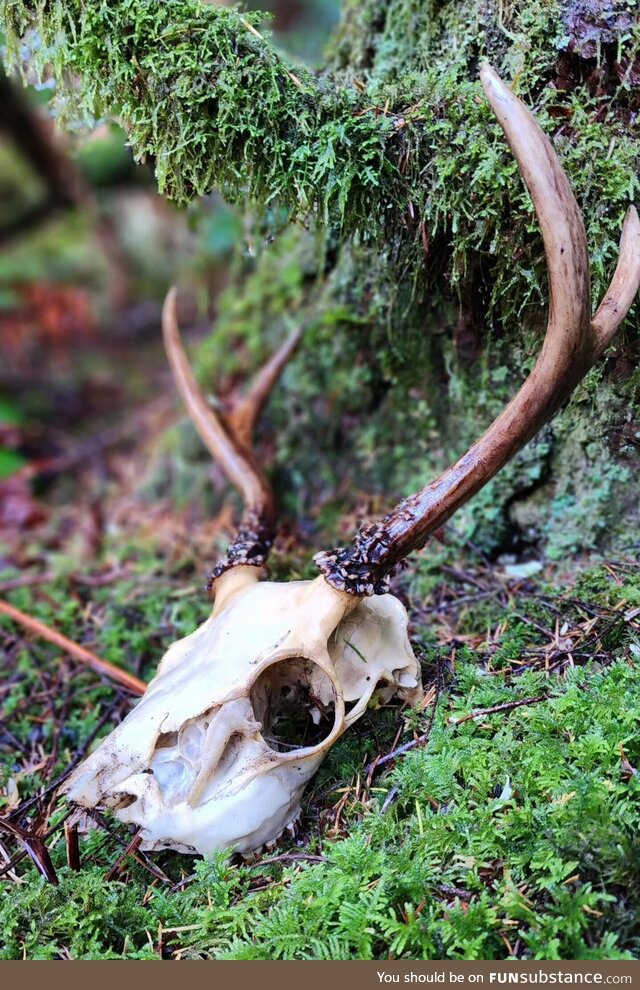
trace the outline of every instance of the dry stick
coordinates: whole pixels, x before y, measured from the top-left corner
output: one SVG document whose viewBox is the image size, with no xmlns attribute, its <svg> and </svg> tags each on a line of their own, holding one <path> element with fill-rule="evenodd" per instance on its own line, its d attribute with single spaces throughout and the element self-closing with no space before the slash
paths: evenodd
<svg viewBox="0 0 640 990">
<path fill-rule="evenodd" d="M 11 873 L 11 872 L 27 855 L 27 851 L 24 847 L 22 851 L 18 852 L 6 865 L 0 869 L 0 878 Z M 42 836 L 43 843 L 52 836 L 65 822 L 71 815 L 71 809 L 69 809 L 59 821 Z M 11 824 L 5 819 L 0 819 L 0 823 Z"/>
<path fill-rule="evenodd" d="M 50 583 L 55 580 L 55 575 L 50 572 L 42 572 L 44 573 L 22 575 L 15 578 L 0 582 L 0 593 L 4 594 L 8 591 L 16 590 L 24 587 L 28 587 L 40 584 Z"/>
<path fill-rule="evenodd" d="M 491 714 L 503 712 L 518 708 L 523 706 L 532 705 L 540 702 L 549 700 L 552 696 L 548 694 L 544 694 L 512 702 L 503 703 L 489 708 L 478 710 L 456 719 L 451 720 L 451 724 L 456 726 L 479 717 Z"/>
<path fill-rule="evenodd" d="M 105 882 L 110 882 L 118 878 L 124 867 L 125 862 L 128 856 L 133 855 L 134 857 L 142 841 L 142 837 L 138 832 L 118 858 L 105 877 Z"/>
<path fill-rule="evenodd" d="M 80 662 L 88 666 L 97 672 L 115 681 L 133 693 L 141 696 L 146 692 L 147 684 L 133 675 L 100 658 L 90 651 L 69 639 L 65 636 L 17 609 L 0 598 L 0 614 L 4 614 L 38 636 L 45 639 L 59 647 Z"/>
<path fill-rule="evenodd" d="M 183 878 L 175 883 L 173 885 L 169 890 L 169 894 L 178 892 L 184 889 L 192 883 L 196 881 L 197 877 L 197 874 L 193 874 Z"/>
<path fill-rule="evenodd" d="M 124 420 L 101 430 L 77 444 L 71 449 L 58 455 L 30 462 L 12 476 L 29 480 L 43 475 L 60 474 L 85 465 L 87 461 L 91 460 L 109 449 L 117 446 L 143 428 L 144 421 L 155 415 L 171 410 L 171 403 L 167 397 L 163 396 L 135 410 Z"/>
<path fill-rule="evenodd" d="M 160 881 L 167 884 L 172 884 L 171 880 L 164 871 L 149 859 L 144 851 L 139 850 L 139 846 L 143 840 L 140 829 L 129 844 L 119 836 L 117 832 L 103 816 L 94 809 L 84 808 L 84 813 L 98 824 L 106 834 L 125 850 L 123 856 L 131 855 L 135 861 Z M 116 863 L 112 869 L 117 868 Z"/>
<path fill-rule="evenodd" d="M 400 788 L 394 785 L 387 794 L 380 810 L 380 814 L 383 816 L 390 806 L 394 803 L 398 796 L 400 792 Z"/>
<path fill-rule="evenodd" d="M 9 820 L 18 821 L 23 819 L 27 811 L 36 806 L 61 786 L 83 759 L 86 753 L 103 728 L 112 720 L 116 702 L 108 707 L 104 714 L 84 743 L 82 747 L 74 756 L 67 768 L 41 791 L 21 804 L 8 815 Z M 3 871 L 0 870 L 0 877 Z"/>
<path fill-rule="evenodd" d="M 426 745 L 429 740 L 435 719 L 439 698 L 439 689 L 436 689 L 433 697 L 431 714 L 425 731 L 418 737 L 394 749 L 386 755 L 376 758 L 366 769 L 367 778 L 372 779 L 374 774 L 379 768 L 412 750 Z"/>
<path fill-rule="evenodd" d="M 80 858 L 78 834 L 77 823 L 65 822 L 65 840 L 67 860 L 67 864 L 72 871 L 80 871 Z"/>
<path fill-rule="evenodd" d="M 10 864 L 12 860 L 6 845 L 0 840 L 0 856 L 4 861 L 6 863 Z M 20 877 L 15 871 L 9 867 L 7 875 L 10 880 L 15 883 L 20 884 L 25 882 L 24 878 Z"/>
<path fill-rule="evenodd" d="M 58 885 L 58 879 L 49 854 L 42 837 L 33 834 L 5 820 L 0 819 L 0 827 L 17 840 L 29 856 L 40 873 L 53 885 Z"/>
<path fill-rule="evenodd" d="M 492 597 L 494 597 L 500 594 L 500 589 L 494 589 L 494 590 L 483 592 L 477 594 L 464 596 L 460 598 L 454 598 L 447 602 L 443 601 L 438 604 L 422 610 L 421 615 L 426 616 L 434 613 L 450 611 L 466 604 L 472 603 Z"/>
<path fill-rule="evenodd" d="M 63 575 L 47 571 L 34 574 L 25 574 L 0 582 L 0 595 L 13 590 L 45 584 L 49 584 L 54 582 Z M 131 576 L 131 572 L 125 568 L 120 568 L 93 575 L 82 575 L 72 574 L 68 575 L 68 580 L 75 584 L 91 587 L 103 587 Z"/>
</svg>

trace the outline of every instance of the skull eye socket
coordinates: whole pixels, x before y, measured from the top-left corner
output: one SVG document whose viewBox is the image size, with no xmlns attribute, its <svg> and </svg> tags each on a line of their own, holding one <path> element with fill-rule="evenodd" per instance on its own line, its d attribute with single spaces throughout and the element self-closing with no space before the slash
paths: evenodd
<svg viewBox="0 0 640 990">
<path fill-rule="evenodd" d="M 332 732 L 335 722 L 335 690 L 330 678 L 315 662 L 303 657 L 293 657 L 277 661 L 263 671 L 255 681 L 250 693 L 250 699 L 256 720 L 262 724 L 262 736 L 267 745 L 276 752 L 287 753 L 300 749 L 314 748 L 323 742 Z"/>
</svg>

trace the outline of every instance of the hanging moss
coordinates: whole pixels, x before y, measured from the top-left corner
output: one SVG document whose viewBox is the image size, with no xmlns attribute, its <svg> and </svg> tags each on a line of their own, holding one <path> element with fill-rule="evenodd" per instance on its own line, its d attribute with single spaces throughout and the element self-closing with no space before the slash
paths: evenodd
<svg viewBox="0 0 640 990">
<path fill-rule="evenodd" d="M 57 108 L 64 117 L 117 115 L 125 128 L 137 158 L 154 157 L 160 191 L 182 203 L 218 187 L 232 200 L 248 197 L 261 206 L 276 200 L 294 214 L 319 213 L 362 210 L 366 191 L 378 187 L 393 167 L 383 156 L 390 123 L 353 113 L 359 94 L 324 86 L 300 66 L 291 67 L 256 30 L 264 17 L 188 0 L 168 4 L 139 0 L 100 4 L 56 2 L 37 6 L 9 0 L 2 7 L 12 44 L 33 24 L 38 35 L 27 35 L 36 64 L 53 65 L 58 86 Z"/>
<path fill-rule="evenodd" d="M 384 236 L 393 240 L 406 268 L 422 274 L 421 254 L 429 243 L 429 283 L 433 291 L 445 291 L 449 281 L 462 284 L 478 269 L 490 288 L 490 298 L 508 316 L 545 296 L 544 266 L 531 205 L 476 79 L 479 61 L 487 57 L 535 107 L 541 125 L 552 135 L 585 214 L 593 255 L 595 292 L 600 293 L 613 261 L 622 215 L 639 188 L 640 150 L 628 120 L 636 96 L 633 73 L 607 74 L 600 86 L 574 79 L 560 60 L 576 46 L 574 4 L 552 0 L 534 6 L 521 0 L 509 4 L 424 0 L 348 2 L 326 71 L 315 75 L 284 57 L 260 31 L 263 16 L 191 0 L 112 0 L 108 3 L 1 1 L 0 8 L 13 52 L 24 37 L 37 64 L 54 66 L 59 113 L 119 116 L 138 158 L 154 157 L 161 192 L 184 203 L 216 186 L 231 200 L 249 200 L 256 206 L 278 203 L 299 219 L 313 219 L 374 242 Z M 633 66 L 640 38 L 639 18 L 609 22 L 599 57 L 602 65 Z M 577 57 L 579 66 L 598 61 Z"/>
</svg>

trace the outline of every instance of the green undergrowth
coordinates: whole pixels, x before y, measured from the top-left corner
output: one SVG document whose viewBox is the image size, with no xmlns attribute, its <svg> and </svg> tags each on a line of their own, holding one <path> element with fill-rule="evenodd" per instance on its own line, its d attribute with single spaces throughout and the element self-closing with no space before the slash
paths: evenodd
<svg viewBox="0 0 640 990">
<path fill-rule="evenodd" d="M 507 599 L 488 572 L 444 549 L 421 558 L 400 586 L 410 605 L 414 645 L 422 659 L 425 683 L 438 688 L 437 706 L 400 714 L 393 706 L 372 711 L 337 745 L 306 793 L 299 833 L 249 864 L 219 856 L 207 862 L 165 853 L 153 857 L 171 882 L 160 882 L 129 858 L 114 879 L 106 879 L 131 834 L 113 821 L 111 834 L 99 826 L 80 836 L 81 870 L 67 868 L 61 828 L 48 840 L 59 887 L 46 882 L 27 859 L 16 866 L 19 882 L 2 879 L 5 894 L 0 904 L 1 958 L 250 958 L 635 958 L 640 951 L 639 904 L 640 748 L 640 645 L 635 617 L 640 601 L 640 574 L 632 561 L 590 566 L 562 587 L 552 572 L 514 584 Z M 40 587 L 16 589 L 8 595 L 13 604 L 96 650 L 108 660 L 149 678 L 163 647 L 193 629 L 206 613 L 206 602 L 192 591 L 185 595 L 185 564 L 167 569 L 140 545 L 128 578 L 103 588 L 82 586 L 71 576 Z M 112 688 L 41 642 L 8 641 L 13 672 L 3 676 L 2 746 L 3 813 L 7 814 L 15 787 L 22 802 L 62 771 L 112 705 L 112 720 L 128 710 Z M 560 608 L 562 619 L 555 634 L 575 637 L 575 663 L 547 673 L 538 654 Z M 455 565 L 491 591 L 473 601 L 440 598 L 448 567 Z M 428 741 L 365 783 L 369 761 L 390 750 L 402 724 L 401 743 L 428 731 Z M 457 723 L 468 714 L 526 699 L 531 703 Z M 281 854 L 323 857 L 321 861 L 277 860 Z M 62 819 L 64 804 L 53 805 L 49 827 Z M 36 821 L 32 808 L 20 822 L 27 827 Z M 58 755 L 43 769 L 42 758 L 54 750 Z M 595 635 L 584 625 L 596 616 Z M 3 636 L 13 628 L 1 618 Z"/>
</svg>

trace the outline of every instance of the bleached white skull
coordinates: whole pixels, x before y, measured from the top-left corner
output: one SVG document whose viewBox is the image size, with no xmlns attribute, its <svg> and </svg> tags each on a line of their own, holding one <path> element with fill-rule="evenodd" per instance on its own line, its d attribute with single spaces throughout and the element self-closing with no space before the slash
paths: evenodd
<svg viewBox="0 0 640 990">
<path fill-rule="evenodd" d="M 120 820 L 140 826 L 144 849 L 174 849 L 205 854 L 221 848 L 247 853 L 274 839 L 298 816 L 303 789 L 339 736 L 363 714 L 374 693 L 384 701 L 396 694 L 410 702 L 420 694 L 418 665 L 408 642 L 406 610 L 396 598 L 381 595 L 360 601 L 332 589 L 324 579 L 286 583 L 258 582 L 256 568 L 239 566 L 218 579 L 214 613 L 196 632 L 171 646 L 141 701 L 125 720 L 74 773 L 65 787 L 69 798 L 81 806 L 111 806 Z"/>
</svg>

